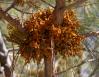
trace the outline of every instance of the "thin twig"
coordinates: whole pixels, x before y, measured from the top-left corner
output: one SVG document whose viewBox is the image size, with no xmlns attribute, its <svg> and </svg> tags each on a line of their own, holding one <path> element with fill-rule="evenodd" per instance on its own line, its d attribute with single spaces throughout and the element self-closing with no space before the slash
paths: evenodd
<svg viewBox="0 0 99 77">
<path fill-rule="evenodd" d="M 23 11 L 15 7 L 13 7 L 14 9 L 22 13 L 27 14 L 34 14 L 29 12 Z"/>
<path fill-rule="evenodd" d="M 19 57 L 19 51 L 16 53 L 15 60 L 13 67 L 14 67 L 15 67 Z M 12 69 L 14 70 L 15 68 Z"/>
<path fill-rule="evenodd" d="M 56 73 L 54 74 L 57 75 L 58 75 L 68 71 L 76 67 L 78 67 L 84 64 L 85 62 L 86 64 L 86 61 L 82 61 L 80 64 L 76 65 L 73 66 L 63 71 Z"/>
<path fill-rule="evenodd" d="M 99 31 L 95 32 L 91 32 L 83 35 L 86 37 L 86 38 L 92 36 L 98 36 L 99 35 Z"/>
<path fill-rule="evenodd" d="M 92 50 L 88 47 L 89 43 L 88 46 L 86 43 L 84 44 L 87 50 L 94 59 L 95 57 L 95 56 L 92 48 Z"/>
<path fill-rule="evenodd" d="M 70 67 L 67 69 L 63 71 L 56 73 L 54 74 L 57 75 L 58 75 L 68 71 L 74 68 L 79 67 L 86 63 L 95 61 L 99 61 L 99 59 L 92 59 L 86 60 L 87 59 L 84 60 L 80 63 L 71 67 Z"/>
<path fill-rule="evenodd" d="M 13 58 L 12 65 L 12 73 L 13 73 L 15 60 L 15 56 L 14 45 L 12 41 L 13 54 Z"/>
<path fill-rule="evenodd" d="M 36 77 L 39 77 L 39 63 L 37 61 L 37 73 Z"/>
<path fill-rule="evenodd" d="M 40 0 L 43 2 L 53 8 L 56 8 L 54 6 L 44 0 Z"/>
<path fill-rule="evenodd" d="M 16 3 L 15 4 L 15 0 L 14 0 L 12 4 L 4 11 L 7 12 L 14 7 Z"/>
<path fill-rule="evenodd" d="M 95 4 L 99 4 L 99 2 L 96 2 L 92 3 L 84 4 L 84 6 L 92 5 Z"/>
<path fill-rule="evenodd" d="M 0 3 L 11 4 L 13 3 L 11 2 L 0 1 Z"/>
<path fill-rule="evenodd" d="M 9 52 L 13 52 L 13 48 L 9 48 L 8 51 Z M 18 48 L 14 48 L 14 51 L 18 51 L 20 49 Z"/>
<path fill-rule="evenodd" d="M 99 68 L 98 69 L 99 64 L 97 65 L 96 66 L 92 72 L 88 77 L 92 77 Z"/>
</svg>

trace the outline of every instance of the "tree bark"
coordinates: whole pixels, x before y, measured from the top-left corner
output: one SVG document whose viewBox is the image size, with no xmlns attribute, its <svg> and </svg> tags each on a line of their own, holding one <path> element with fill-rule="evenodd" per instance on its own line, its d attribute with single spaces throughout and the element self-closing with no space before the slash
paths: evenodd
<svg viewBox="0 0 99 77">
<path fill-rule="evenodd" d="M 56 4 L 55 9 L 53 12 L 53 20 L 54 24 L 58 25 L 62 25 L 64 16 L 64 14 L 65 8 L 64 10 L 65 4 L 65 0 L 56 0 Z"/>
<path fill-rule="evenodd" d="M 46 57 L 44 57 L 44 61 L 45 67 L 44 72 L 45 70 L 44 74 L 45 72 L 45 77 L 53 77 L 53 66 L 51 58 L 50 60 Z"/>
<path fill-rule="evenodd" d="M 66 10 L 62 9 L 65 7 L 65 0 L 56 0 L 56 4 L 55 9 L 53 12 L 53 16 L 52 20 L 55 25 L 61 25 L 63 23 L 64 11 Z M 50 59 L 49 59 L 46 57 L 44 57 L 44 61 L 45 67 L 44 72 L 45 70 L 45 77 L 56 77 L 54 76 L 53 65 L 55 57 L 54 53 L 55 55 L 54 46 L 53 35 L 50 39 L 52 39 L 50 41 L 51 45 L 50 49 L 51 47 L 51 52 L 52 54 Z"/>
</svg>

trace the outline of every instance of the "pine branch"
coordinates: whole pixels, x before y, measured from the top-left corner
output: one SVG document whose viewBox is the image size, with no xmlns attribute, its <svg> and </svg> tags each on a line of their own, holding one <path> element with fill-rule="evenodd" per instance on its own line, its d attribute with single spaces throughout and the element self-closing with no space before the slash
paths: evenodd
<svg viewBox="0 0 99 77">
<path fill-rule="evenodd" d="M 98 69 L 99 64 L 97 65 L 96 65 L 94 69 L 90 75 L 87 77 L 93 77 L 93 76 L 99 68 Z"/>
<path fill-rule="evenodd" d="M 86 37 L 86 38 L 92 36 L 96 36 L 96 38 L 99 34 L 99 31 L 95 32 L 91 32 L 83 35 Z"/>
<path fill-rule="evenodd" d="M 80 7 L 83 3 L 87 1 L 88 0 L 77 0 L 77 1 L 69 5 L 64 7 L 65 11 L 67 9 L 76 8 Z"/>
<path fill-rule="evenodd" d="M 68 71 L 74 68 L 79 67 L 87 62 L 85 61 L 83 61 L 77 65 L 75 65 L 63 71 L 56 73 L 54 74 L 57 75 L 58 75 Z"/>
<path fill-rule="evenodd" d="M 67 69 L 63 71 L 56 73 L 55 74 L 55 75 L 59 75 L 70 70 L 74 68 L 79 67 L 86 63 L 95 61 L 99 61 L 99 59 L 92 59 L 86 60 L 87 59 L 84 60 L 80 63 L 71 67 L 70 67 Z M 91 75 L 90 77 L 93 75 L 93 73 L 92 71 L 92 75 L 90 74 Z M 96 69 L 95 67 L 94 72 Z M 98 66 L 99 66 L 99 65 L 98 64 Z"/>
</svg>

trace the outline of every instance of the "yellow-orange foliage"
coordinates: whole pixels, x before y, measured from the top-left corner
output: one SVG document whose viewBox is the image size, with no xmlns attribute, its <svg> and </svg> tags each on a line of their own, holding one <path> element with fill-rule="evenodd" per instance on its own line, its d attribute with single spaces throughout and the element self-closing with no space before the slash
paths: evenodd
<svg viewBox="0 0 99 77">
<path fill-rule="evenodd" d="M 54 25 L 52 19 L 51 21 L 52 16 L 52 12 L 49 8 L 48 10 L 46 10 L 39 12 L 36 13 L 31 16 L 30 19 L 24 22 L 24 28 L 26 31 L 27 36 L 20 45 L 20 51 L 19 51 L 21 55 L 22 56 L 28 61 L 33 58 L 34 59 L 38 61 L 39 61 L 45 56 L 49 58 L 51 58 L 52 53 L 51 50 L 51 38 L 53 38 L 54 46 L 54 48 L 55 54 L 59 53 L 64 56 L 77 56 L 75 55 L 81 56 L 82 52 L 81 53 L 82 48 L 81 43 L 80 45 L 82 38 L 83 40 L 84 36 L 80 35 L 77 31 L 79 27 L 80 26 L 78 21 L 76 17 L 74 12 L 71 10 L 66 10 L 64 14 L 64 18 L 63 23 L 62 25 Z M 11 38 L 11 33 L 10 36 Z M 13 39 L 15 38 L 14 36 Z"/>
</svg>

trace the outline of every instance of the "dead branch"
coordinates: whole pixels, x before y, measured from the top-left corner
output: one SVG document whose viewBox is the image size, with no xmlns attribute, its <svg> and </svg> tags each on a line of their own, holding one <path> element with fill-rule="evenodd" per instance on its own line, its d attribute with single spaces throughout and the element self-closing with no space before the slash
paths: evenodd
<svg viewBox="0 0 99 77">
<path fill-rule="evenodd" d="M 86 38 L 92 36 L 98 36 L 99 35 L 99 31 L 95 32 L 92 32 L 84 34 L 84 35 Z"/>
<path fill-rule="evenodd" d="M 23 30 L 22 25 L 19 20 L 14 19 L 7 13 L 0 8 L 0 18 L 2 18 L 9 22 L 11 25 L 15 26 L 22 32 L 24 32 L 24 28 Z"/>
<path fill-rule="evenodd" d="M 14 0 L 12 4 L 4 11 L 7 12 L 14 7 L 16 3 L 15 4 L 15 0 Z"/>
</svg>

